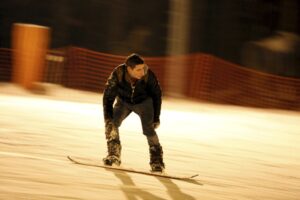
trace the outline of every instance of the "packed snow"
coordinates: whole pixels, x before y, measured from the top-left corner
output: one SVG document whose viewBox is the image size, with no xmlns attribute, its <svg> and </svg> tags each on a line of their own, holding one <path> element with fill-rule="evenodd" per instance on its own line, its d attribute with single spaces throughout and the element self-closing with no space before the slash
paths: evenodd
<svg viewBox="0 0 300 200">
<path fill-rule="evenodd" d="M 0 84 L 0 200 L 22 200 L 28 199 L 39 200 L 76 199 L 97 200 L 101 199 L 110 200 L 154 200 L 158 199 L 185 200 L 225 200 L 229 199 L 248 200 L 300 200 L 300 113 L 295 111 L 264 109 L 212 104 L 179 99 L 164 98 L 161 115 L 161 125 L 157 130 L 164 152 L 164 161 L 166 165 L 166 173 L 179 176 L 199 174 L 193 181 L 182 181 L 78 165 L 69 161 L 66 156 L 71 155 L 101 160 L 106 154 L 106 146 L 102 108 L 102 94 L 73 90 L 57 86 L 48 86 L 43 94 L 35 94 L 11 84 Z M 122 145 L 122 166 L 147 171 L 149 170 L 149 155 L 147 141 L 143 134 L 138 116 L 133 113 L 123 123 L 120 129 L 120 134 Z"/>
</svg>

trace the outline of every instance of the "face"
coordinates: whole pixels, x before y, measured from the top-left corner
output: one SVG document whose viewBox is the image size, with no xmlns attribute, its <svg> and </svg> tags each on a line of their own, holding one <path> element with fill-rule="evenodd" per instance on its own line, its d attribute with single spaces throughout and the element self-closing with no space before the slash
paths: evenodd
<svg viewBox="0 0 300 200">
<path fill-rule="evenodd" d="M 145 74 L 145 66 L 146 68 L 145 64 L 140 64 L 136 65 L 133 69 L 131 67 L 127 67 L 127 71 L 128 71 L 130 76 L 133 78 L 137 79 L 141 79 Z"/>
</svg>

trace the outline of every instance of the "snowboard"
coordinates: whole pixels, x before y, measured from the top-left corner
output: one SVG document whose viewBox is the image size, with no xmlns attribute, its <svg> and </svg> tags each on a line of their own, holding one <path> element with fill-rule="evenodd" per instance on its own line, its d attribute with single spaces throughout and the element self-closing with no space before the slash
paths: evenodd
<svg viewBox="0 0 300 200">
<path fill-rule="evenodd" d="M 95 167 L 103 168 L 118 171 L 122 171 L 132 173 L 134 173 L 146 175 L 159 177 L 164 178 L 172 179 L 189 181 L 198 176 L 198 174 L 196 174 L 189 176 L 176 176 L 167 174 L 163 172 L 155 172 L 131 169 L 132 168 L 126 168 L 118 166 L 108 166 L 103 164 L 102 161 L 98 160 L 85 158 L 74 156 L 68 156 L 67 158 L 74 163 L 77 164 L 88 166 Z"/>
</svg>

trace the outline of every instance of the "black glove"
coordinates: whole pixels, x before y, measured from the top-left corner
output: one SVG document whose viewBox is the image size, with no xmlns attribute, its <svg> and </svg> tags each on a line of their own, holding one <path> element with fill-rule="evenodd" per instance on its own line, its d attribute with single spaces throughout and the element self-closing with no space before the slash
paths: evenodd
<svg viewBox="0 0 300 200">
<path fill-rule="evenodd" d="M 157 129 L 160 125 L 160 120 L 155 120 L 152 125 L 154 129 Z"/>
</svg>

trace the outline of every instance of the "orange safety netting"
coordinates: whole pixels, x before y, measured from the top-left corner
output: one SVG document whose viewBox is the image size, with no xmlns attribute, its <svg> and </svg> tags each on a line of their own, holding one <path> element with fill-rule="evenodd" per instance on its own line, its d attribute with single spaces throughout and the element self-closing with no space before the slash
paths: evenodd
<svg viewBox="0 0 300 200">
<path fill-rule="evenodd" d="M 192 76 L 188 85 L 189 89 L 187 96 L 212 102 L 233 104 L 237 105 L 261 107 L 276 108 L 280 108 L 298 110 L 300 109 L 300 80 L 298 79 L 284 77 L 263 73 L 245 68 L 223 60 L 214 56 L 199 54 L 197 60 L 196 58 L 198 64 L 189 69 L 189 72 Z"/>
<path fill-rule="evenodd" d="M 89 50 L 80 48 L 71 47 L 66 49 L 64 54 L 65 60 L 62 75 L 62 82 L 64 86 L 80 89 L 92 91 L 102 92 L 104 88 L 107 79 L 114 68 L 120 64 L 124 63 L 126 56 L 118 56 L 109 54 L 101 53 Z M 146 58 L 146 62 L 151 66 L 151 68 L 156 74 L 161 83 L 162 87 L 164 86 L 163 82 L 164 78 L 164 71 L 161 67 L 161 60 L 154 58 Z M 59 68 L 53 64 L 52 68 L 54 67 Z"/>
<path fill-rule="evenodd" d="M 184 56 L 166 57 L 146 57 L 145 59 L 150 68 L 156 73 L 165 94 L 171 89 L 170 82 L 177 81 L 179 85 L 183 87 L 180 95 L 196 99 L 212 102 L 248 106 L 289 109 L 294 110 L 300 110 L 300 79 L 277 76 L 248 69 L 226 61 L 211 55 L 198 53 Z M 47 61 L 47 68 L 44 81 L 60 84 L 69 87 L 84 90 L 99 92 L 103 91 L 106 80 L 114 68 L 125 61 L 125 56 L 119 56 L 97 52 L 80 48 L 71 47 L 48 52 Z M 0 51 L 0 78 L 6 76 L 9 71 L 7 66 L 10 62 L 9 58 L 2 55 L 9 55 Z M 182 73 L 179 78 L 170 76 L 170 70 L 178 70 Z"/>
<path fill-rule="evenodd" d="M 11 49 L 3 48 L 1 48 L 0 51 L 0 81 L 10 81 L 11 79 L 12 68 L 11 57 Z"/>
</svg>

